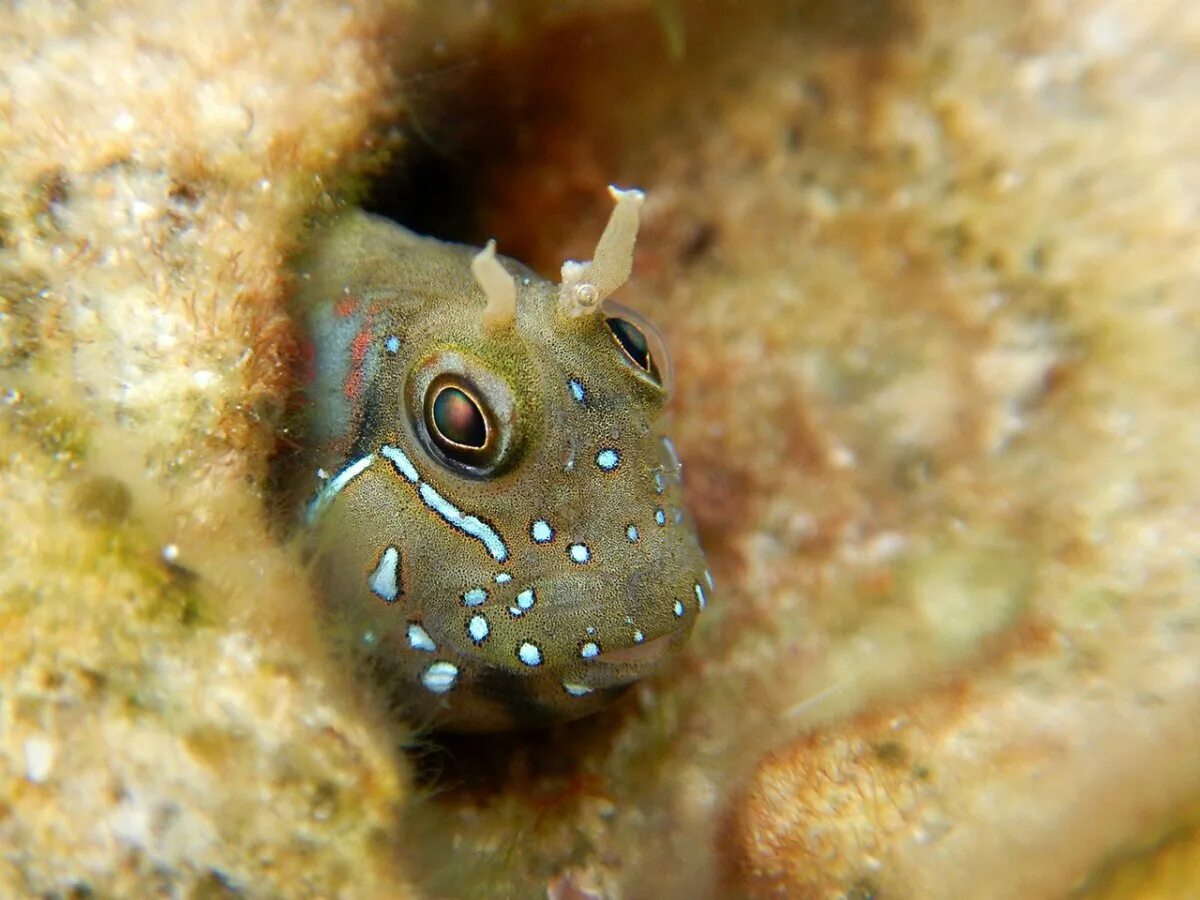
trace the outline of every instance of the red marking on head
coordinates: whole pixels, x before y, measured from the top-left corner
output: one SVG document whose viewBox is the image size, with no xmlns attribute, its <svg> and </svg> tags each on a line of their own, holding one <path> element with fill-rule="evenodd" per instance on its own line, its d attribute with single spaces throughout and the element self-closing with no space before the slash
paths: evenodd
<svg viewBox="0 0 1200 900">
<path fill-rule="evenodd" d="M 354 296 L 345 295 L 334 305 L 334 314 L 342 319 L 350 316 L 356 311 L 357 305 L 357 300 Z"/>
<path fill-rule="evenodd" d="M 364 360 L 374 338 L 371 322 L 369 318 L 362 329 L 357 332 L 351 344 L 351 366 L 343 387 L 344 395 L 351 401 L 357 400 L 362 388 L 362 368 Z"/>
</svg>

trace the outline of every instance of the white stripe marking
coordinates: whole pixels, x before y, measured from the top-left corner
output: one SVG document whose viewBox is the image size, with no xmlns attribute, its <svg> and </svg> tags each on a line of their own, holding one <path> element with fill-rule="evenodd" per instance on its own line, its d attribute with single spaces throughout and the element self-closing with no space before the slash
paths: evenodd
<svg viewBox="0 0 1200 900">
<path fill-rule="evenodd" d="M 306 514 L 306 524 L 310 526 L 318 519 L 333 500 L 352 480 L 372 465 L 375 459 L 374 454 L 370 454 L 348 465 L 329 481 L 323 485 L 309 505 Z"/>
<path fill-rule="evenodd" d="M 419 474 L 407 456 L 401 449 L 387 445 L 380 447 L 380 453 L 391 462 L 398 472 L 408 481 L 415 484 L 420 480 Z"/>
<path fill-rule="evenodd" d="M 506 545 L 496 531 L 473 515 L 465 515 L 456 507 L 444 498 L 427 482 L 421 482 L 419 492 L 423 501 L 450 525 L 483 543 L 494 560 L 501 563 L 505 562 L 509 555 Z"/>
<path fill-rule="evenodd" d="M 403 450 L 389 445 L 383 445 L 379 452 L 391 462 L 399 474 L 410 483 L 417 485 L 419 494 L 424 503 L 454 528 L 482 542 L 490 555 L 498 562 L 505 562 L 509 555 L 505 543 L 497 532 L 477 517 L 465 514 L 446 499 L 428 483 L 421 480 L 420 474 Z"/>
</svg>

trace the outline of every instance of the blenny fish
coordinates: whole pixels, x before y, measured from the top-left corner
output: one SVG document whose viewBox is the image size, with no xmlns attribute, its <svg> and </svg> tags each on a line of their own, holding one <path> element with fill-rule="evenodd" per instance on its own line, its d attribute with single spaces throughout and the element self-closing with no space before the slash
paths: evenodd
<svg viewBox="0 0 1200 900">
<path fill-rule="evenodd" d="M 317 473 L 302 512 L 332 631 L 366 667 L 405 716 L 421 726 L 466 733 L 539 726 L 592 713 L 658 667 L 683 645 L 713 586 L 691 518 L 682 506 L 680 461 L 661 421 L 671 387 L 671 365 L 659 336 L 642 317 L 608 299 L 629 278 L 643 194 L 609 188 L 616 204 L 590 262 L 565 262 L 558 285 L 495 253 L 495 241 L 480 250 L 416 235 L 390 221 L 361 211 L 343 215 L 321 233 L 300 265 L 297 310 L 312 348 L 305 429 L 316 456 L 304 477 Z"/>
</svg>

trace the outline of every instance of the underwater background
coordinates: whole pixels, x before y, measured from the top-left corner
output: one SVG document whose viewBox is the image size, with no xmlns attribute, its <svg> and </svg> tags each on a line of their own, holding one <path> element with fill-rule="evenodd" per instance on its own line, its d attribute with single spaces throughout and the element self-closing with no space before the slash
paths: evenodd
<svg viewBox="0 0 1200 900">
<path fill-rule="evenodd" d="M 0 14 L 0 888 L 2 896 L 1089 898 L 1194 896 L 1200 880 L 1200 121 L 1200 7 L 1180 0 L 854 0 L 431 1 L 225 0 L 7 3 Z M 673 429 L 716 588 L 686 651 L 616 705 L 579 723 L 523 734 L 448 739 L 410 731 L 329 648 L 299 542 L 287 536 L 273 467 L 296 439 L 287 425 L 298 357 L 290 264 L 318 218 L 358 203 L 439 238 L 498 246 L 551 278 L 564 258 L 586 259 L 610 209 L 609 182 L 647 191 L 632 279 L 619 298 L 657 322 L 674 357 Z"/>
</svg>

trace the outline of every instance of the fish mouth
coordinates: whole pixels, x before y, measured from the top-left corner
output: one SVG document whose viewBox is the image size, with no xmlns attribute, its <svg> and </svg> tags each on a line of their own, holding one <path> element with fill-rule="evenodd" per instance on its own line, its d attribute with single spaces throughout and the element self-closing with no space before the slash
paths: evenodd
<svg viewBox="0 0 1200 900">
<path fill-rule="evenodd" d="M 614 665 L 630 665 L 645 666 L 658 662 L 670 648 L 676 635 L 672 632 L 651 640 L 614 650 L 604 650 L 593 662 Z"/>
</svg>

